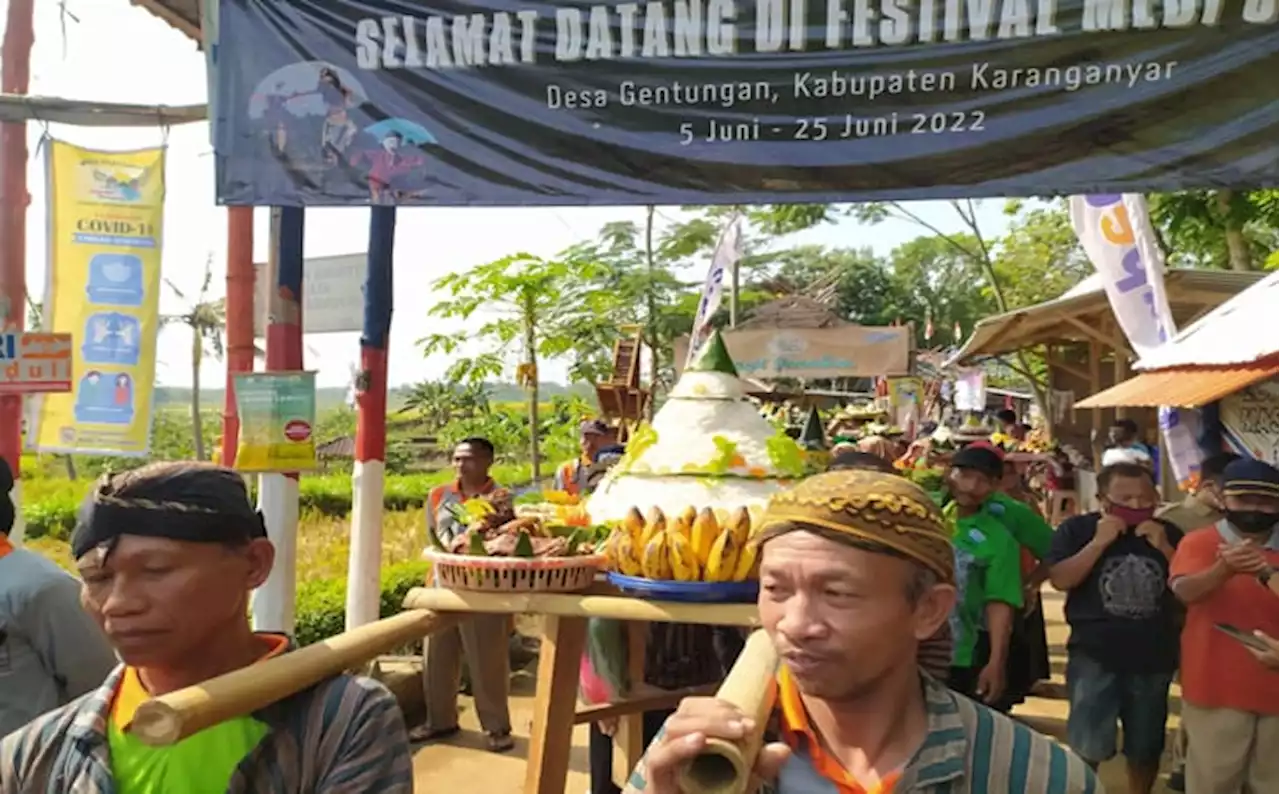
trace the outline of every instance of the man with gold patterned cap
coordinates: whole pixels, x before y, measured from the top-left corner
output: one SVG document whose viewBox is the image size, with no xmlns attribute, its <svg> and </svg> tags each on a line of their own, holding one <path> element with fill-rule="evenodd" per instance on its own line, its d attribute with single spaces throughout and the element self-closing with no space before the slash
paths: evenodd
<svg viewBox="0 0 1280 794">
<path fill-rule="evenodd" d="M 781 657 L 775 727 L 756 760 L 756 772 L 774 794 L 873 794 L 892 791 L 1005 794 L 1091 794 L 1100 787 L 1093 771 L 1068 750 L 1025 726 L 953 692 L 916 666 L 917 647 L 945 622 L 956 599 L 950 531 L 930 497 L 916 485 L 896 475 L 856 470 L 819 474 L 774 497 L 766 509 L 757 540 L 761 545 L 761 590 L 758 600 L 761 622 Z M 633 774 L 626 793 L 678 794 L 678 771 L 713 738 L 736 740 L 752 729 L 751 720 L 731 705 L 713 698 L 687 698 L 668 721 Z"/>
</svg>

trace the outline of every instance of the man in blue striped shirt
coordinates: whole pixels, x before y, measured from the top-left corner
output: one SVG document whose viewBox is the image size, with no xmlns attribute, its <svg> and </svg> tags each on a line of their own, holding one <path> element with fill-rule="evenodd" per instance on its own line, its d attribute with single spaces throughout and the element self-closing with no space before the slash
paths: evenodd
<svg viewBox="0 0 1280 794">
<path fill-rule="evenodd" d="M 917 647 L 945 622 L 955 599 L 950 531 L 927 493 L 903 478 L 864 470 L 819 474 L 772 498 L 761 523 L 761 591 L 758 602 L 762 625 L 782 658 L 773 728 L 756 762 L 756 773 L 775 794 L 877 794 L 894 790 L 986 794 L 1091 794 L 1100 788 L 1094 772 L 1068 750 L 1027 727 L 951 691 L 916 666 Z M 634 771 L 625 794 L 678 794 L 678 772 L 714 738 L 736 740 L 752 729 L 751 720 L 730 704 L 710 698 L 689 698 L 682 703 Z"/>
</svg>

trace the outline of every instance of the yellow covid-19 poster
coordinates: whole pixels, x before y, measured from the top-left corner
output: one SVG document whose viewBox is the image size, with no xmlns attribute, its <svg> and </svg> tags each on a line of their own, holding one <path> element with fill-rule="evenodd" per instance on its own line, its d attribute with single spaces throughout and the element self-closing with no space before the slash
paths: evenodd
<svg viewBox="0 0 1280 794">
<path fill-rule="evenodd" d="M 165 149 L 157 148 L 120 152 L 90 150 L 54 140 L 45 141 L 48 208 L 48 253 L 43 330 L 73 334 L 72 393 L 44 395 L 32 402 L 27 445 L 47 452 L 140 456 L 148 453 L 152 417 L 161 276 L 161 249 L 165 177 Z"/>
</svg>

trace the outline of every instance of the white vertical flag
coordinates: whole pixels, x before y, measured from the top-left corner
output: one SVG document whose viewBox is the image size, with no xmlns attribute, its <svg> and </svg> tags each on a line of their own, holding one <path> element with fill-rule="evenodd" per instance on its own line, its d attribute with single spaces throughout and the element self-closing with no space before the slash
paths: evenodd
<svg viewBox="0 0 1280 794">
<path fill-rule="evenodd" d="M 1139 194 L 1106 194 L 1070 197 L 1070 214 L 1073 226 L 1083 248 L 1103 280 L 1104 288 L 1116 319 L 1139 358 L 1146 356 L 1166 342 L 1176 331 L 1164 285 L 1164 264 L 1143 196 Z M 1162 436 L 1175 475 L 1182 486 L 1191 483 L 1198 474 L 1201 456 L 1196 440 L 1198 425 L 1196 413 L 1163 406 L 1159 411 Z"/>
<path fill-rule="evenodd" d="M 734 214 L 722 232 L 714 250 L 694 322 L 685 364 L 689 364 L 710 335 L 712 318 L 720 306 L 726 274 L 742 257 L 741 222 L 741 215 Z"/>
</svg>

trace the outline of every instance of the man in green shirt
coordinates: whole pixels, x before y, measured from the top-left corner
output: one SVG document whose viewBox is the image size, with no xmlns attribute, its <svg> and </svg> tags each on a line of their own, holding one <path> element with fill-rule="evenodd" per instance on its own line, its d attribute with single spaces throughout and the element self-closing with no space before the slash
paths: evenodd
<svg viewBox="0 0 1280 794">
<path fill-rule="evenodd" d="M 995 450 L 971 445 L 955 453 L 948 476 L 948 485 L 952 498 L 944 513 L 952 523 L 952 543 L 955 550 L 956 581 L 959 597 L 951 618 L 954 640 L 950 686 L 957 691 L 990 704 L 998 702 L 1005 689 L 1007 656 L 1014 618 L 1024 604 L 1019 545 L 998 514 L 989 509 L 988 503 L 1002 476 L 1003 462 Z"/>
</svg>

